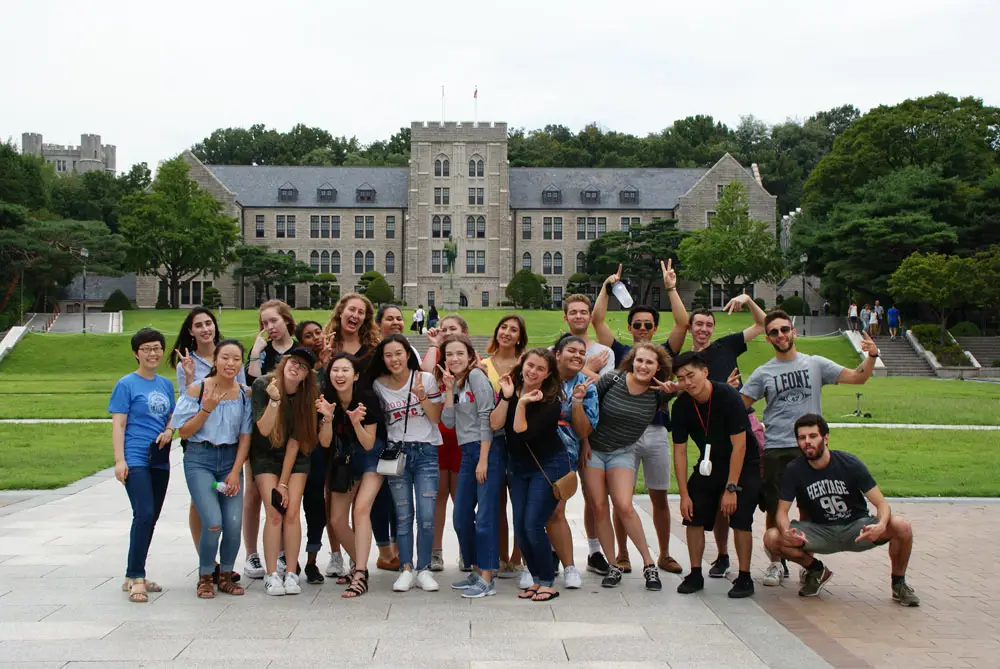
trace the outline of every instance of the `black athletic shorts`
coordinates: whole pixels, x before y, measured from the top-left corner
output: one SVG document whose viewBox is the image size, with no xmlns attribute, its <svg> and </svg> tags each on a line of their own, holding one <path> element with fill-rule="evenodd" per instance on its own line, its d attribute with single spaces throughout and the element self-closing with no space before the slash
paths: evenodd
<svg viewBox="0 0 1000 669">
<path fill-rule="evenodd" d="M 717 476 L 705 477 L 695 471 L 688 480 L 688 492 L 692 500 L 694 508 L 691 521 L 684 520 L 684 526 L 701 527 L 708 531 L 713 530 L 717 515 L 721 507 L 722 497 L 726 487 L 726 478 Z M 757 466 L 744 471 L 739 481 L 742 491 L 737 492 L 737 509 L 729 518 L 729 526 L 735 530 L 752 531 L 754 513 L 757 507 L 761 486 L 761 479 Z"/>
</svg>

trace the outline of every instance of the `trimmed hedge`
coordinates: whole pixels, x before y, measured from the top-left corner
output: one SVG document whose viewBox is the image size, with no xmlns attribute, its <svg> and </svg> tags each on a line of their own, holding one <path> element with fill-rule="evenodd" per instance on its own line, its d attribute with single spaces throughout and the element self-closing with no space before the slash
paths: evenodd
<svg viewBox="0 0 1000 669">
<path fill-rule="evenodd" d="M 911 327 L 911 331 L 923 347 L 934 354 L 941 365 L 946 366 L 972 366 L 960 345 L 953 343 L 940 344 L 940 326 L 933 324 L 922 324 Z"/>
<path fill-rule="evenodd" d="M 120 289 L 116 289 L 109 297 L 106 301 L 102 309 L 103 312 L 113 312 L 131 310 L 133 308 L 128 298 Z"/>
<path fill-rule="evenodd" d="M 950 329 L 952 336 L 956 337 L 975 337 L 982 336 L 980 328 L 974 323 L 967 321 L 963 321 L 958 323 Z"/>
</svg>

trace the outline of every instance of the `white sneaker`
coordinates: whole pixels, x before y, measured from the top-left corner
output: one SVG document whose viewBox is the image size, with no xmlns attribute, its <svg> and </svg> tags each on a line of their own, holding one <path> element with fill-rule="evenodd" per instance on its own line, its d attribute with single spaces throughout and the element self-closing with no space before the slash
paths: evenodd
<svg viewBox="0 0 1000 669">
<path fill-rule="evenodd" d="M 277 569 L 279 573 L 284 574 L 287 572 L 287 563 L 284 551 L 281 551 L 277 559 Z"/>
<path fill-rule="evenodd" d="M 264 587 L 266 594 L 272 596 L 282 596 L 286 594 L 284 583 L 281 575 L 276 572 L 269 575 L 265 581 Z"/>
<path fill-rule="evenodd" d="M 782 583 L 783 574 L 781 564 L 778 562 L 771 562 L 764 571 L 764 575 L 761 583 L 766 586 L 778 586 Z"/>
<path fill-rule="evenodd" d="M 520 574 L 519 587 L 521 590 L 530 588 L 534 584 L 534 580 L 532 576 L 527 568 L 523 568 Z"/>
<path fill-rule="evenodd" d="M 564 586 L 568 589 L 579 589 L 582 585 L 582 581 L 581 574 L 575 566 L 568 566 L 564 568 Z"/>
<path fill-rule="evenodd" d="M 416 576 L 412 570 L 408 571 L 404 570 L 400 574 L 393 585 L 393 591 L 398 592 L 404 592 L 409 591 L 413 587 L 416 577 Z"/>
<path fill-rule="evenodd" d="M 300 594 L 302 590 L 300 585 L 299 576 L 294 573 L 286 573 L 283 582 L 285 595 L 293 595 Z"/>
<path fill-rule="evenodd" d="M 266 575 L 266 571 L 262 563 L 259 553 L 254 553 L 247 556 L 243 574 L 250 579 L 263 579 Z"/>
<path fill-rule="evenodd" d="M 343 557 L 341 551 L 330 552 L 330 557 L 325 572 L 325 576 L 333 578 L 343 576 L 345 575 Z"/>
<path fill-rule="evenodd" d="M 427 569 L 418 571 L 416 578 L 416 586 L 423 590 L 430 592 L 435 592 L 439 590 L 439 585 L 433 577 L 429 569 Z"/>
</svg>

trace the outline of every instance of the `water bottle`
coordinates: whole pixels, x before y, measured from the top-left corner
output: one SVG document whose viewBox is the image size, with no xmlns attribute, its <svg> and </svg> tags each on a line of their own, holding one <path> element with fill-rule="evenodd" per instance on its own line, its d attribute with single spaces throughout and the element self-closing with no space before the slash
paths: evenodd
<svg viewBox="0 0 1000 669">
<path fill-rule="evenodd" d="M 631 308 L 633 304 L 633 300 L 625 284 L 621 281 L 616 281 L 611 288 L 612 293 L 617 299 L 622 307 L 625 309 Z"/>
<path fill-rule="evenodd" d="M 227 494 L 229 490 L 229 486 L 223 481 L 218 482 L 213 482 L 211 487 L 215 490 L 220 494 Z"/>
</svg>

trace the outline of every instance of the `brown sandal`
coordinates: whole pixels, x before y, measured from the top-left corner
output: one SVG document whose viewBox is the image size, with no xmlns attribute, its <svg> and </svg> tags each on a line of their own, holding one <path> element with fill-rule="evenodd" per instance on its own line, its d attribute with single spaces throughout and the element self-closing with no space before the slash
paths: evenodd
<svg viewBox="0 0 1000 669">
<path fill-rule="evenodd" d="M 206 575 L 200 575 L 197 582 L 196 591 L 198 598 L 205 599 L 210 599 L 215 597 L 215 589 L 212 581 L 212 577 L 211 573 Z"/>
<path fill-rule="evenodd" d="M 220 575 L 218 587 L 220 591 L 230 595 L 239 596 L 244 595 L 245 591 L 244 589 L 233 581 L 233 574 L 232 570 L 227 572 L 220 572 Z"/>
<path fill-rule="evenodd" d="M 342 594 L 342 598 L 356 598 L 368 592 L 368 581 L 369 575 L 368 570 L 363 570 L 355 569 L 353 573 L 351 584 L 345 590 Z"/>
<path fill-rule="evenodd" d="M 163 588 L 155 582 L 145 578 L 146 590 L 149 593 L 157 593 L 162 592 Z M 130 592 L 130 587 L 135 579 L 126 577 L 122 587 L 122 592 Z"/>
<path fill-rule="evenodd" d="M 145 579 L 141 578 L 132 579 L 129 588 L 129 601 L 136 603 L 147 603 L 149 599 Z"/>
</svg>

